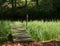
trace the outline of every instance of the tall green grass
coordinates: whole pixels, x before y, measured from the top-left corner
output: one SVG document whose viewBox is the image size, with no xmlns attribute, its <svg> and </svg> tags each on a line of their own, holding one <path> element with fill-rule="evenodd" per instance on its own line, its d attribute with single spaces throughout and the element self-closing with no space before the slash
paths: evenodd
<svg viewBox="0 0 60 46">
<path fill-rule="evenodd" d="M 27 31 L 32 37 L 34 39 L 37 41 L 43 41 L 47 40 L 60 39 L 60 21 L 48 21 L 50 22 L 46 21 L 45 22 L 43 21 L 29 21 L 27 25 L 27 30 L 26 28 Z M 26 26 L 26 21 L 24 21 L 23 20 L 22 25 L 24 25 L 25 28 Z M 18 21 L 18 22 L 22 23 L 19 21 Z"/>
<path fill-rule="evenodd" d="M 60 39 L 60 21 L 48 21 L 50 22 L 46 21 L 45 22 L 43 21 L 29 21 L 27 27 L 27 31 L 31 36 L 31 37 L 37 41 L 43 41 L 47 40 Z M 8 21 L 0 21 L 0 38 L 3 36 L 4 37 L 8 35 L 9 33 L 13 33 L 9 31 L 11 31 L 11 27 L 9 26 L 14 25 L 24 25 L 22 26 L 26 27 L 26 21 L 20 22 L 22 21 L 12 21 L 14 22 Z"/>
<path fill-rule="evenodd" d="M 1 20 L 0 23 L 0 43 L 3 42 L 5 42 L 7 40 L 7 36 L 11 33 L 10 22 L 11 21 L 5 21 Z"/>
<path fill-rule="evenodd" d="M 34 39 L 38 41 L 43 41 L 48 40 L 59 39 L 60 37 L 60 21 L 55 22 L 57 21 L 49 21 L 51 22 L 45 21 L 46 22 L 42 21 L 31 21 L 29 22 L 28 23 L 28 27 L 27 31 L 29 32 L 33 39 Z"/>
</svg>

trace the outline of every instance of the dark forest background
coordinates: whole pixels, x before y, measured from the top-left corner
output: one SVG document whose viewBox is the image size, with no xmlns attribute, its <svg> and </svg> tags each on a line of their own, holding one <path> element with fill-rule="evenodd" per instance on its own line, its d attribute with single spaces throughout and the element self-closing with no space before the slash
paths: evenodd
<svg viewBox="0 0 60 46">
<path fill-rule="evenodd" d="M 7 19 L 10 20 L 8 19 L 13 20 L 26 20 L 26 16 L 28 13 L 29 18 L 27 19 L 32 20 L 60 20 L 60 0 L 0 0 L 0 20 L 5 19 L 3 20 Z"/>
</svg>

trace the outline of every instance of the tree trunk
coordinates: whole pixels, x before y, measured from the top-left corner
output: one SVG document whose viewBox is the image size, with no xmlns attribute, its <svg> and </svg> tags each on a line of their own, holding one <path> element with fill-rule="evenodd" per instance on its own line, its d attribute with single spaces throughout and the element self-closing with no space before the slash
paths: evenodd
<svg viewBox="0 0 60 46">
<path fill-rule="evenodd" d="M 16 7 L 16 1 L 18 0 L 15 0 L 15 9 Z"/>
<path fill-rule="evenodd" d="M 27 8 L 27 0 L 25 0 L 25 5 Z"/>
<path fill-rule="evenodd" d="M 13 16 L 14 14 L 14 0 L 11 0 L 12 6 L 12 10 L 11 11 Z"/>
<path fill-rule="evenodd" d="M 36 0 L 36 5 L 37 7 L 39 3 L 37 2 L 40 0 Z"/>
<path fill-rule="evenodd" d="M 2 0 L 0 0 L 0 4 L 1 14 L 2 17 L 3 8 L 2 7 L 2 2 L 3 4 Z"/>
</svg>

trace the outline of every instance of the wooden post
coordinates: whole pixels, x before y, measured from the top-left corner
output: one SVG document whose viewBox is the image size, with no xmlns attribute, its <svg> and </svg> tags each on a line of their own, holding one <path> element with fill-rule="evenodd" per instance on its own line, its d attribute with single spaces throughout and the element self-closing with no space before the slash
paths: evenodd
<svg viewBox="0 0 60 46">
<path fill-rule="evenodd" d="M 28 22 L 28 13 L 26 16 L 26 30 L 27 32 Z"/>
</svg>

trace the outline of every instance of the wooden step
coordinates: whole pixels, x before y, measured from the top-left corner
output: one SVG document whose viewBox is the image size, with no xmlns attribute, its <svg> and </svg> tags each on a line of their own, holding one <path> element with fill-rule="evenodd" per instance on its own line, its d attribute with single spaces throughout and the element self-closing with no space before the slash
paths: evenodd
<svg viewBox="0 0 60 46">
<path fill-rule="evenodd" d="M 26 42 L 35 41 L 31 38 L 28 38 L 24 39 L 13 39 L 14 42 Z"/>
<path fill-rule="evenodd" d="M 32 38 L 29 36 L 13 36 L 13 38 Z"/>
<path fill-rule="evenodd" d="M 26 35 L 23 33 L 14 33 L 11 35 Z M 27 33 L 27 35 L 28 35 L 28 34 Z"/>
<path fill-rule="evenodd" d="M 24 34 L 20 33 L 22 34 L 12 34 L 12 36 L 31 36 L 28 34 Z"/>
<path fill-rule="evenodd" d="M 24 33 L 22 34 L 27 33 L 29 32 L 26 31 L 17 31 L 14 33 Z"/>
<path fill-rule="evenodd" d="M 22 30 L 26 30 L 26 28 L 16 28 L 14 29 L 10 28 L 13 30 L 19 30 L 17 31 Z"/>
<path fill-rule="evenodd" d="M 25 26 L 19 25 L 12 25 L 11 28 L 14 29 L 19 28 L 23 28 Z"/>
</svg>

